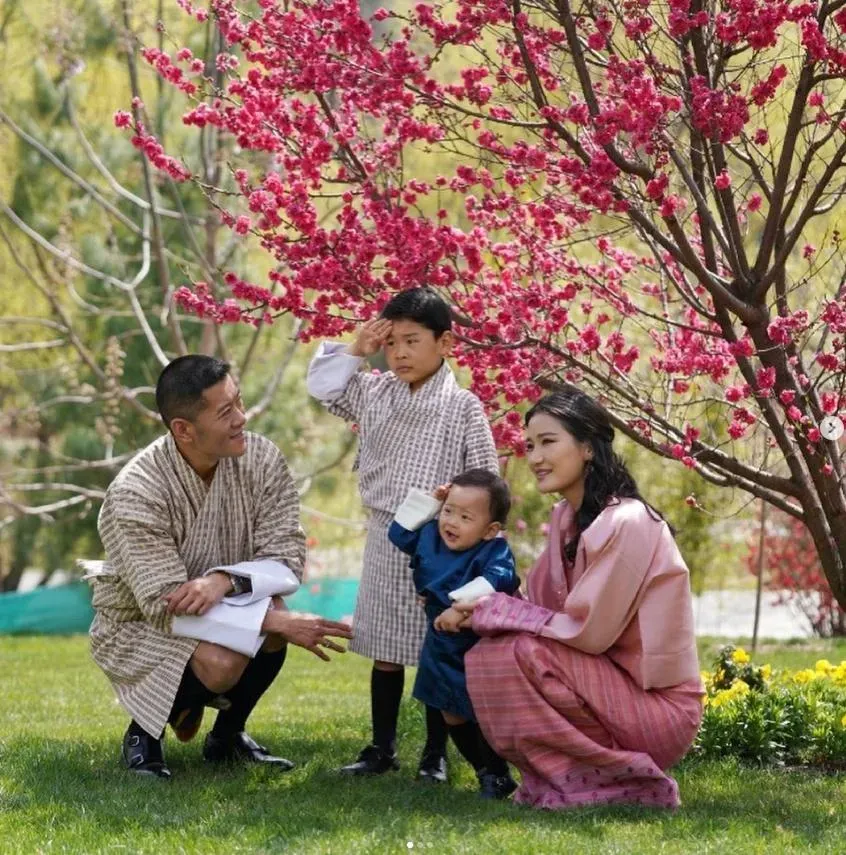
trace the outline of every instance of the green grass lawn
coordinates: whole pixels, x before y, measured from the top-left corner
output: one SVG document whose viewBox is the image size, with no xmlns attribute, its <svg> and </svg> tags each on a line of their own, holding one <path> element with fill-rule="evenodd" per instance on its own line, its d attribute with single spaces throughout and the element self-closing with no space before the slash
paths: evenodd
<svg viewBox="0 0 846 855">
<path fill-rule="evenodd" d="M 321 853 L 570 853 L 845 852 L 846 848 L 846 778 L 793 771 L 765 771 L 741 768 L 729 760 L 717 764 L 687 761 L 676 771 L 685 805 L 675 814 L 635 808 L 596 808 L 553 814 L 477 799 L 471 770 L 453 755 L 450 785 L 435 789 L 412 780 L 424 726 L 416 703 L 408 697 L 401 715 L 401 771 L 375 780 L 345 780 L 331 771 L 357 753 L 367 733 L 368 663 L 350 654 L 327 665 L 295 648 L 280 677 L 251 720 L 252 735 L 299 765 L 293 773 L 278 775 L 262 768 L 219 772 L 206 768 L 199 755 L 200 740 L 184 746 L 169 738 L 166 751 L 175 779 L 169 783 L 133 778 L 119 767 L 119 742 L 127 721 L 102 676 L 88 657 L 86 638 L 0 638 L 0 851 L 14 853 L 48 852 L 209 853 L 264 852 Z M 776 666 L 803 667 L 820 658 L 846 659 L 846 646 L 814 642 L 764 649 L 760 659 Z M 702 644 L 704 667 L 719 645 L 708 640 Z"/>
</svg>

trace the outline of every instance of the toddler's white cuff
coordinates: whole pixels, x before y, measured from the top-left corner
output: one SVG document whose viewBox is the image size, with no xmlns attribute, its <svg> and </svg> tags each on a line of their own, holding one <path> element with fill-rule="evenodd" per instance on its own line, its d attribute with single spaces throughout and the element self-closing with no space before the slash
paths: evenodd
<svg viewBox="0 0 846 855">
<path fill-rule="evenodd" d="M 442 503 L 436 499 L 430 494 L 416 488 L 412 488 L 398 509 L 394 518 L 397 523 L 407 530 L 412 531 L 417 530 L 437 516 L 440 510 Z"/>
<path fill-rule="evenodd" d="M 462 586 L 448 593 L 448 598 L 454 602 L 470 602 L 484 596 L 495 593 L 495 588 L 488 580 L 481 576 L 479 576 Z"/>
</svg>

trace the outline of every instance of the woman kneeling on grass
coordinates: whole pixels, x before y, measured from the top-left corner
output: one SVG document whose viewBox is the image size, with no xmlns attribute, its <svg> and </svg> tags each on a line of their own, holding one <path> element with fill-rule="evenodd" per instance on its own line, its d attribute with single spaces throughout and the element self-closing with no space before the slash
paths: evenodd
<svg viewBox="0 0 846 855">
<path fill-rule="evenodd" d="M 542 493 L 559 493 L 564 499 L 552 510 L 547 547 L 528 577 L 528 600 L 498 593 L 462 606 L 473 629 L 482 639 L 466 657 L 468 690 L 481 728 L 494 750 L 522 771 L 522 784 L 514 796 L 516 802 L 555 810 L 585 804 L 624 803 L 674 807 L 680 805 L 677 783 L 664 773 L 690 749 L 700 722 L 702 689 L 694 636 L 688 570 L 663 517 L 643 500 L 631 475 L 612 449 L 613 431 L 605 412 L 592 398 L 570 386 L 540 400 L 526 415 L 527 457 Z"/>
</svg>

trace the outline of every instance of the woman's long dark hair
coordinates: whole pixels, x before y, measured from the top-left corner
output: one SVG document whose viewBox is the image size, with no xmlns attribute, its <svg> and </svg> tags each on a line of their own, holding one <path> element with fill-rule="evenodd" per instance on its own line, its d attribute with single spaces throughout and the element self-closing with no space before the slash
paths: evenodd
<svg viewBox="0 0 846 855">
<path fill-rule="evenodd" d="M 642 497 L 635 481 L 623 461 L 613 450 L 614 431 L 606 412 L 593 398 L 572 385 L 562 384 L 556 391 L 540 399 L 525 415 L 525 426 L 535 415 L 545 414 L 555 418 L 577 441 L 590 444 L 594 458 L 587 464 L 583 501 L 576 515 L 577 536 L 565 546 L 565 555 L 570 562 L 574 560 L 581 535 L 609 503 L 622 498 L 632 498 L 641 501 L 657 521 L 664 517 Z"/>
</svg>

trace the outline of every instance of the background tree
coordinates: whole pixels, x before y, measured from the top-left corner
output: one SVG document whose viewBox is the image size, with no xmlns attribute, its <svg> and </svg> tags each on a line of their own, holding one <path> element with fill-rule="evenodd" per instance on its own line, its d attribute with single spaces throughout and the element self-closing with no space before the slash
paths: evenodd
<svg viewBox="0 0 846 855">
<path fill-rule="evenodd" d="M 518 404 L 558 378 L 575 380 L 602 396 L 618 428 L 649 450 L 687 466 L 715 484 L 732 485 L 768 502 L 806 524 L 835 597 L 846 604 L 846 503 L 842 449 L 819 432 L 825 416 L 843 416 L 846 319 L 841 235 L 836 225 L 843 194 L 846 43 L 846 10 L 838 0 L 814 3 L 783 0 L 535 0 L 470 0 L 376 11 L 379 37 L 354 2 L 261 2 L 254 11 L 240 11 L 228 0 L 209 4 L 227 44 L 215 63 L 226 75 L 222 86 L 202 71 L 189 50 L 144 49 L 143 57 L 192 102 L 182 121 L 232 137 L 242 153 L 228 166 L 241 200 L 205 187 L 236 234 L 252 235 L 275 262 L 266 282 L 227 277 L 232 296 L 221 302 L 202 279 L 177 297 L 201 317 L 253 321 L 290 313 L 307 322 L 305 336 L 336 335 L 377 311 L 393 290 L 425 282 L 443 288 L 458 308 L 462 354 L 477 393 L 498 415 L 499 440 L 520 449 Z M 117 116 L 149 159 L 181 182 L 196 174 L 192 160 L 169 162 L 138 111 Z M 180 5 L 203 22 L 209 14 L 182 0 Z M 243 152 L 265 156 L 257 166 Z"/>
<path fill-rule="evenodd" d="M 163 431 L 151 398 L 156 377 L 167 360 L 190 350 L 219 355 L 234 363 L 255 426 L 295 453 L 304 490 L 324 488 L 322 472 L 351 448 L 351 438 L 322 447 L 310 440 L 317 413 L 307 407 L 300 377 L 288 372 L 296 355 L 296 319 L 287 319 L 274 328 L 222 327 L 212 320 L 182 315 L 173 301 L 174 282 L 203 275 L 215 283 L 224 264 L 262 272 L 266 261 L 249 257 L 237 238 L 222 228 L 218 212 L 197 186 L 177 184 L 156 172 L 104 118 L 129 99 L 147 97 L 152 125 L 164 131 L 172 124 L 172 93 L 144 66 L 138 68 L 134 43 L 138 33 L 158 43 L 166 37 L 155 16 L 166 14 L 162 4 L 119 5 L 115 16 L 93 1 L 51 3 L 51 10 L 17 4 L 3 6 L 2 53 L 5 81 L 0 100 L 0 130 L 7 155 L 0 206 L 0 259 L 5 274 L 0 289 L 0 400 L 2 404 L 0 451 L 0 589 L 15 589 L 25 568 L 71 568 L 75 557 L 100 555 L 95 516 L 107 484 L 129 457 Z M 233 142 L 211 129 L 183 140 L 177 127 L 166 139 L 196 155 L 205 182 L 223 184 L 222 167 Z M 213 80 L 218 34 L 212 22 L 186 35 L 199 55 L 206 57 Z M 186 23 L 182 14 L 168 10 L 176 31 Z"/>
<path fill-rule="evenodd" d="M 822 570 L 813 540 L 802 522 L 777 510 L 767 520 L 762 543 L 756 533 L 751 540 L 746 562 L 752 575 L 757 575 L 763 546 L 763 566 L 767 570 L 765 587 L 777 593 L 777 601 L 788 603 L 803 616 L 810 630 L 819 637 L 846 636 L 846 614 L 834 598 Z"/>
</svg>

